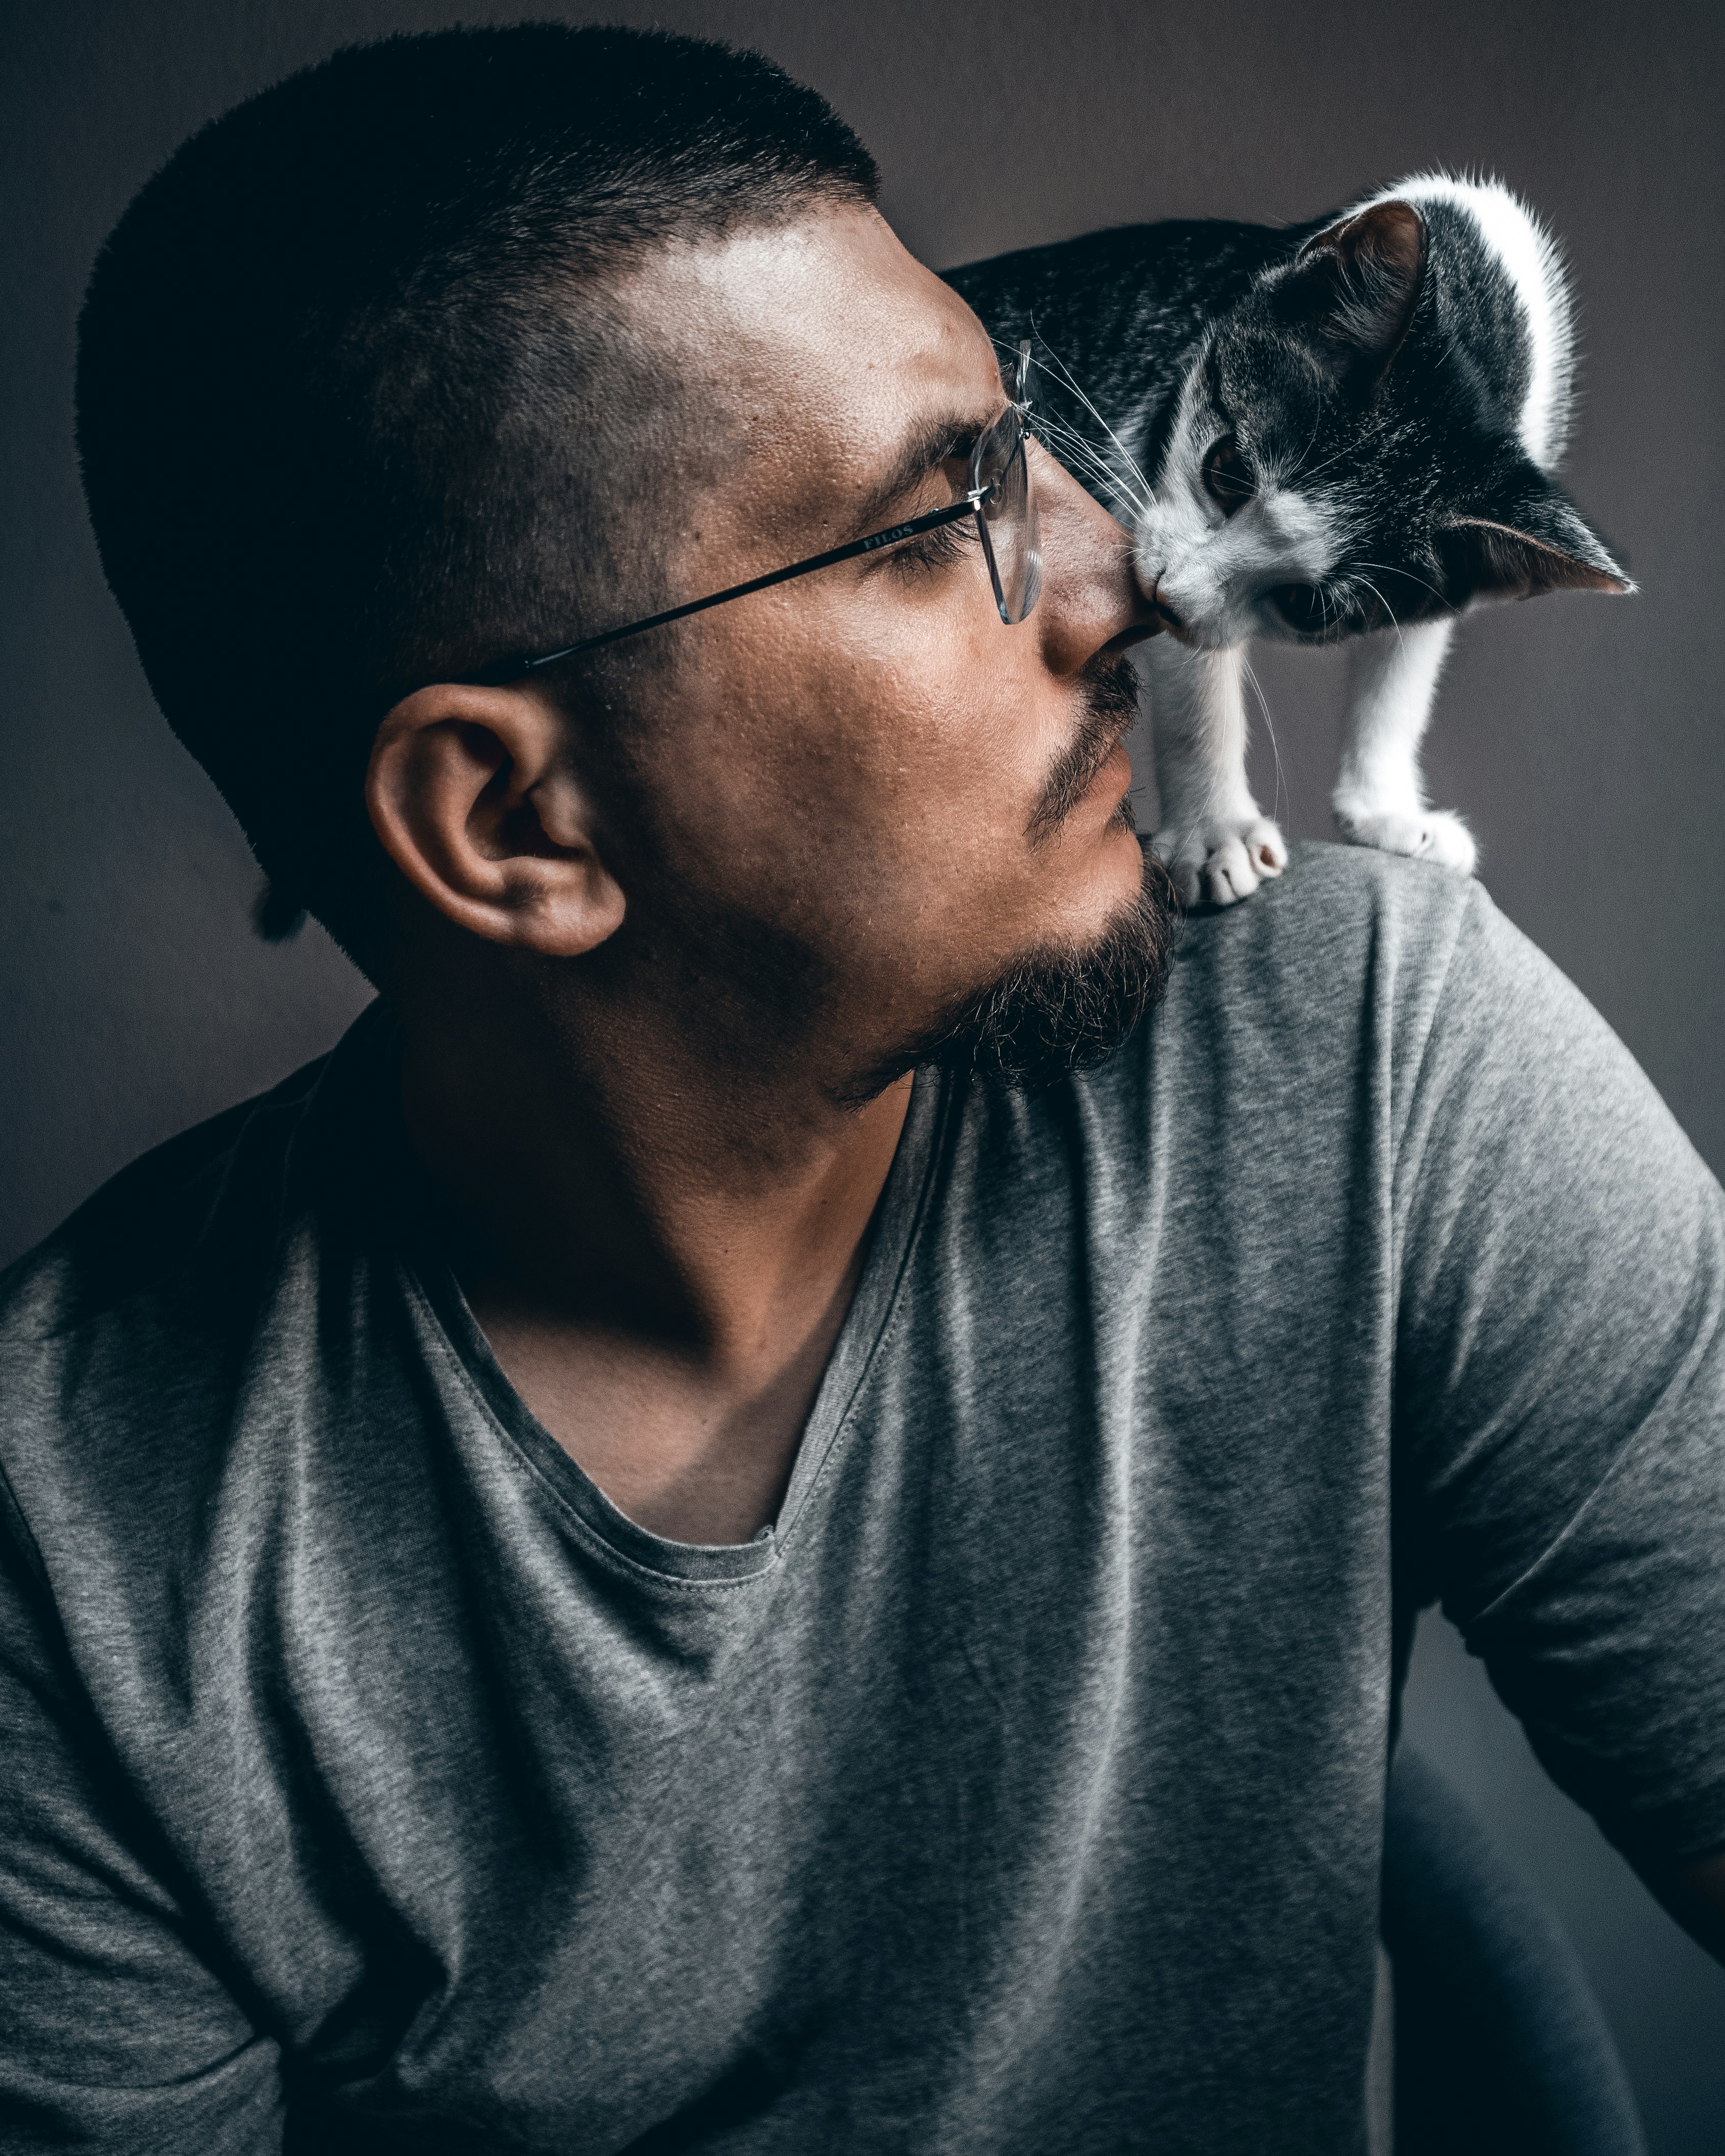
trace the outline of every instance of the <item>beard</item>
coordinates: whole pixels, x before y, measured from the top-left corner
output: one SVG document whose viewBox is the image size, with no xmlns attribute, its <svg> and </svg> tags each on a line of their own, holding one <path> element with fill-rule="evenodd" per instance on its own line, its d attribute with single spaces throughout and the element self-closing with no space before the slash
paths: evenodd
<svg viewBox="0 0 1725 2156">
<path fill-rule="evenodd" d="M 865 1101 L 913 1068 L 934 1068 L 1010 1091 L 1039 1091 L 1106 1060 L 1128 1038 L 1158 1001 L 1167 983 L 1180 919 L 1179 902 L 1165 869 L 1147 850 L 1141 891 L 1095 940 L 1081 946 L 1057 945 L 1030 949 L 983 986 L 955 1000 L 928 1028 L 872 1070 L 855 1098 Z"/>
<path fill-rule="evenodd" d="M 874 1068 L 853 1097 L 860 1103 L 914 1068 L 935 1068 L 1012 1091 L 1040 1090 L 1104 1060 L 1120 1046 L 1154 1007 L 1166 986 L 1181 918 L 1180 903 L 1167 871 L 1141 839 L 1144 869 L 1139 891 L 1095 939 L 1082 945 L 1052 944 L 1027 950 L 990 981 L 955 999 L 925 1029 Z M 1137 717 L 1137 680 L 1128 662 L 1120 658 L 1093 660 L 1084 670 L 1085 713 L 1078 735 L 1055 762 L 1025 829 L 1033 848 L 1056 839 L 1066 819 Z M 1115 815 L 1127 830 L 1135 828 L 1130 801 L 1122 801 Z"/>
</svg>

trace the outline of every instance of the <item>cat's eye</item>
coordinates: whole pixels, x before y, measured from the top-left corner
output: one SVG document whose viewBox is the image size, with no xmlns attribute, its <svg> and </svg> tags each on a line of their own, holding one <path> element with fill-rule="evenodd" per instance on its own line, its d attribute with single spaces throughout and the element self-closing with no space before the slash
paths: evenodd
<svg viewBox="0 0 1725 2156">
<path fill-rule="evenodd" d="M 1200 478 L 1206 492 L 1226 516 L 1231 516 L 1253 497 L 1255 489 L 1234 434 L 1222 436 L 1206 453 L 1200 469 Z"/>
<path fill-rule="evenodd" d="M 1339 611 L 1322 588 L 1312 584 L 1293 583 L 1273 588 L 1268 595 L 1269 601 L 1286 624 L 1297 633 L 1308 635 L 1322 634 L 1338 624 Z"/>
</svg>

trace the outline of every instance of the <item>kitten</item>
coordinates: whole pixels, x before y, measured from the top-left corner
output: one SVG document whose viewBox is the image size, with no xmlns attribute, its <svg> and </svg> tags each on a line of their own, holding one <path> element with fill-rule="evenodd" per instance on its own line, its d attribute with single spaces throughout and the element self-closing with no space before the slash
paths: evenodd
<svg viewBox="0 0 1725 2156">
<path fill-rule="evenodd" d="M 1245 644 L 1254 635 L 1312 644 L 1354 637 L 1346 742 L 1332 808 L 1345 839 L 1472 871 L 1476 846 L 1461 817 L 1426 805 L 1417 755 L 1456 617 L 1473 603 L 1566 589 L 1625 593 L 1634 587 L 1550 474 L 1565 440 L 1574 368 L 1573 311 L 1556 247 L 1525 206 L 1503 186 L 1422 175 L 1343 213 L 1287 229 L 1214 221 L 1126 227 L 968 266 L 947 276 L 1003 344 L 1044 338 L 1035 393 L 1038 429 L 1100 498 L 1131 511 L 1139 578 L 1171 633 L 1144 646 L 1163 818 L 1152 842 L 1187 902 L 1232 903 L 1286 865 L 1285 840 L 1251 796 L 1245 773 Z M 1088 419 L 1102 420 L 1106 444 L 1086 438 Z"/>
</svg>

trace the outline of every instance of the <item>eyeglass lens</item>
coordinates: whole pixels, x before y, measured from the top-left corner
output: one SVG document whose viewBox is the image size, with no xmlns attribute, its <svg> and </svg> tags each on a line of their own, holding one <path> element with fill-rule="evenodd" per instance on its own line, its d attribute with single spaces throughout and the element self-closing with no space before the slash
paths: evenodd
<svg viewBox="0 0 1725 2156">
<path fill-rule="evenodd" d="M 978 442 L 972 458 L 972 490 L 988 490 L 981 506 L 982 531 L 999 616 L 1009 626 L 1023 621 L 1035 605 L 1041 588 L 1042 569 L 1036 504 L 1026 465 L 1024 429 L 1018 408 L 1010 406 Z"/>
</svg>

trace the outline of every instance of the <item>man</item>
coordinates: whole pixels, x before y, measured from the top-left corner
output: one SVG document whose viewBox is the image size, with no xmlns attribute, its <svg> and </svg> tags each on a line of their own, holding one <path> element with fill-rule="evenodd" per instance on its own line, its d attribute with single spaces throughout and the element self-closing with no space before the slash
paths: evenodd
<svg viewBox="0 0 1725 2156">
<path fill-rule="evenodd" d="M 867 155 L 822 104 L 759 60 L 680 41 L 538 28 L 403 40 L 339 56 L 206 130 L 143 192 L 97 266 L 82 333 L 80 443 L 103 559 L 166 713 L 234 803 L 273 880 L 272 918 L 313 907 L 377 981 L 382 998 L 326 1061 L 137 1163 L 8 1277 L 0 1329 L 6 1397 L 0 2146 L 119 2149 L 1344 2149 L 1361 2141 L 1386 1757 L 1412 1612 L 1441 1592 L 1556 1773 L 1698 1928 L 1725 1904 L 1725 1402 L 1722 1196 L 1603 1024 L 1461 878 L 1326 848 L 1180 942 L 1126 811 L 1127 647 L 1153 630 L 1122 534 L 1033 441 L 983 330 L 879 220 Z"/>
</svg>

